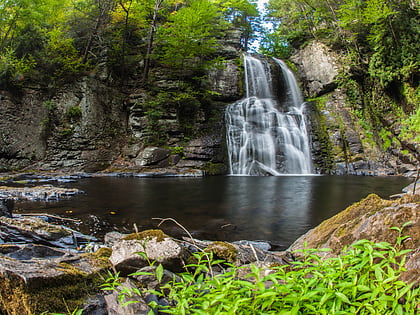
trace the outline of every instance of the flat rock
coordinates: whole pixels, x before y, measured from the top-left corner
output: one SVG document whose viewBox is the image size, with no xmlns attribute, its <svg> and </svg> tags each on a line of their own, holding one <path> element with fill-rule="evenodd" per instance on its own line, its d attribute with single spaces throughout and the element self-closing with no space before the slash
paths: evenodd
<svg viewBox="0 0 420 315">
<path fill-rule="evenodd" d="M 20 200 L 24 200 L 37 201 L 41 200 L 46 201 L 53 201 L 83 193 L 84 192 L 80 190 L 75 188 L 65 188 L 55 187 L 51 185 L 41 185 L 43 186 L 27 187 L 18 187 L 0 186 L 0 198 L 14 198 Z"/>
</svg>

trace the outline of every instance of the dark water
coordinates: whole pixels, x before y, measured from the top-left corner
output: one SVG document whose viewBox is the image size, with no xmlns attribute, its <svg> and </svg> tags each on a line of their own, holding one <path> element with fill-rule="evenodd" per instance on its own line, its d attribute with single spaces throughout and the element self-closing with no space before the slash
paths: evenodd
<svg viewBox="0 0 420 315">
<path fill-rule="evenodd" d="M 67 187 L 75 187 L 87 192 L 71 199 L 52 203 L 39 202 L 35 203 L 18 203 L 16 207 L 31 212 L 43 212 L 81 219 L 82 223 L 78 227 L 82 232 L 100 234 L 112 229 L 118 229 L 125 232 L 132 232 L 134 222 L 139 229 L 156 227 L 160 221 L 151 218 L 174 218 L 192 233 L 196 238 L 211 239 L 238 240 L 242 239 L 255 240 L 269 240 L 281 247 L 288 246 L 301 235 L 324 220 L 371 193 L 376 193 L 383 197 L 400 192 L 403 187 L 409 184 L 408 179 L 396 177 L 374 177 L 288 176 L 280 177 L 221 177 L 198 178 L 126 178 L 108 177 L 84 179 L 63 185 Z M 179 234 L 182 230 L 172 223 L 166 222 L 160 226 L 170 234 Z"/>
</svg>

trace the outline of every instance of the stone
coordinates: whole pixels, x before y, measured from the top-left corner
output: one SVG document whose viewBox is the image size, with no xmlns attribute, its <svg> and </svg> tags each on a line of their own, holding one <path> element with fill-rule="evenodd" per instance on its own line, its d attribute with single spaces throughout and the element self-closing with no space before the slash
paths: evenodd
<svg viewBox="0 0 420 315">
<path fill-rule="evenodd" d="M 137 157 L 135 161 L 135 164 L 139 166 L 146 166 L 157 165 L 169 157 L 170 153 L 170 150 L 164 148 L 154 147 L 146 147 Z M 158 165 L 161 166 L 168 166 L 166 165 Z"/>
<path fill-rule="evenodd" d="M 153 261 L 162 264 L 165 269 L 176 272 L 181 271 L 184 261 L 190 256 L 184 246 L 165 234 L 160 230 L 147 230 L 139 233 L 135 233 L 128 235 L 115 243 L 112 247 L 112 253 L 110 261 L 114 268 L 124 274 L 132 273 L 139 269 L 148 265 Z M 139 251 L 147 255 L 147 259 L 142 255 L 138 255 Z"/>
<path fill-rule="evenodd" d="M 54 201 L 72 196 L 83 193 L 84 192 L 76 188 L 67 188 L 55 187 L 51 185 L 42 185 L 44 186 L 26 187 L 18 187 L 0 186 L 0 197 L 4 196 L 9 198 L 12 197 L 16 199 L 24 200 L 37 201 Z"/>
<path fill-rule="evenodd" d="M 86 235 L 66 227 L 58 225 L 51 224 L 38 217 L 16 217 L 12 218 L 0 217 L 0 238 L 7 243 L 28 243 L 41 244 L 54 247 L 65 248 L 77 248 L 79 245 L 97 241 L 95 237 Z"/>
<path fill-rule="evenodd" d="M 145 300 L 140 296 L 136 294 L 129 296 L 125 295 L 124 301 L 120 302 L 119 298 L 119 293 L 123 288 L 131 290 L 136 289 L 136 286 L 128 278 L 124 283 L 116 288 L 116 291 L 114 291 L 110 294 L 104 296 L 106 304 L 107 315 L 145 315 L 149 314 L 150 309 Z M 125 306 L 122 305 L 126 302 L 133 302 Z"/>
<path fill-rule="evenodd" d="M 302 81 L 304 81 L 306 85 L 305 87 L 308 92 L 309 96 L 313 97 L 321 95 L 331 91 L 337 86 L 335 79 L 338 74 L 338 59 L 327 46 L 322 43 L 317 41 L 312 41 L 296 54 L 291 57 L 292 62 L 296 64 L 299 69 L 302 76 Z"/>
<path fill-rule="evenodd" d="M 97 293 L 99 289 L 96 284 L 101 281 L 100 273 L 110 266 L 105 259 L 100 259 L 98 255 L 92 254 L 84 254 L 73 251 L 65 250 L 42 245 L 28 244 L 2 244 L 0 248 L 0 313 L 10 315 L 25 315 L 58 312 L 79 307 L 81 303 L 88 295 Z"/>
<path fill-rule="evenodd" d="M 11 218 L 12 217 L 12 213 L 14 206 L 14 199 L 12 198 L 7 198 L 1 199 L 0 197 L 0 216 L 3 216 Z"/>
<path fill-rule="evenodd" d="M 420 256 L 418 253 L 420 246 L 420 199 L 418 195 L 405 195 L 401 198 L 397 200 L 388 200 L 382 199 L 376 195 L 372 194 L 362 200 L 352 205 L 343 211 L 331 218 L 325 221 L 301 237 L 288 249 L 296 257 L 302 255 L 293 251 L 304 249 L 304 243 L 307 248 L 330 248 L 331 251 L 318 253 L 324 257 L 329 257 L 338 255 L 345 246 L 349 246 L 358 240 L 365 239 L 375 242 L 387 242 L 391 244 L 396 244 L 396 239 L 398 236 L 398 232 L 389 228 L 394 227 L 402 228 L 404 224 L 410 222 L 410 224 L 403 229 L 403 234 L 411 237 L 402 243 L 402 247 L 406 249 L 412 249 L 416 251 L 408 257 L 406 267 L 405 279 L 420 279 L 415 276 L 419 274 Z"/>
</svg>

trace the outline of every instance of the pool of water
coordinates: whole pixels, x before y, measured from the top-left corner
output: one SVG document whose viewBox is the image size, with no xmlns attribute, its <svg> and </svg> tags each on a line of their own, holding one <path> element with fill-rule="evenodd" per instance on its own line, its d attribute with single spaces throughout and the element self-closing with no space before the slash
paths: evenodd
<svg viewBox="0 0 420 315">
<path fill-rule="evenodd" d="M 105 177 L 80 179 L 76 182 L 63 184 L 61 186 L 78 188 L 86 192 L 69 199 L 56 202 L 20 202 L 16 204 L 17 212 L 41 212 L 60 215 L 82 220 L 76 227 L 83 232 L 100 236 L 111 230 L 118 230 L 124 232 L 132 232 L 135 224 L 139 230 L 156 227 L 161 222 L 158 218 L 172 218 L 191 232 L 195 237 L 203 239 L 219 239 L 231 241 L 244 239 L 253 240 L 268 240 L 282 248 L 289 246 L 293 241 L 313 227 L 371 193 L 375 193 L 384 197 L 400 192 L 402 188 L 409 184 L 409 180 L 401 177 L 308 176 L 247 177 L 237 176 L 220 176 L 199 178 L 135 178 Z M 175 236 L 183 234 L 182 229 L 172 222 L 166 221 L 159 226 L 168 233 Z"/>
</svg>

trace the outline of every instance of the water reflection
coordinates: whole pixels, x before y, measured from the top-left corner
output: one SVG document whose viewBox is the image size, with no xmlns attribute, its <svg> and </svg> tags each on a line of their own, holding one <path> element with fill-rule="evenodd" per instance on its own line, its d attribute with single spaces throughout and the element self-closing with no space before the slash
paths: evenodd
<svg viewBox="0 0 420 315">
<path fill-rule="evenodd" d="M 228 177 L 185 178 L 114 178 L 110 177 L 85 179 L 64 185 L 81 189 L 87 193 L 69 200 L 65 200 L 55 203 L 17 203 L 18 207 L 32 212 L 37 211 L 58 214 L 83 219 L 83 224 L 79 227 L 85 232 L 105 232 L 111 229 L 118 229 L 132 232 L 134 223 L 141 229 L 155 227 L 160 222 L 151 218 L 173 218 L 190 230 L 195 236 L 200 238 L 234 240 L 245 239 L 257 239 L 270 240 L 284 246 L 288 245 L 301 235 L 327 218 L 371 193 L 377 193 L 384 197 L 400 192 L 401 188 L 408 184 L 408 180 L 400 178 L 308 176 L 251 177 L 232 176 Z M 166 223 L 161 226 L 171 233 L 182 232 L 175 224 Z M 95 224 L 95 231 L 91 230 Z"/>
</svg>

